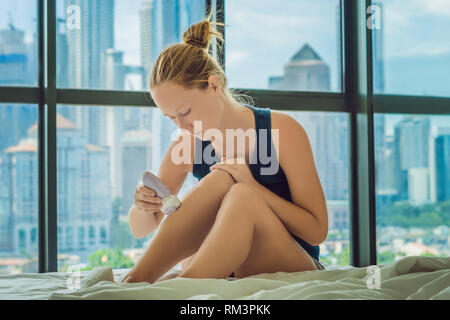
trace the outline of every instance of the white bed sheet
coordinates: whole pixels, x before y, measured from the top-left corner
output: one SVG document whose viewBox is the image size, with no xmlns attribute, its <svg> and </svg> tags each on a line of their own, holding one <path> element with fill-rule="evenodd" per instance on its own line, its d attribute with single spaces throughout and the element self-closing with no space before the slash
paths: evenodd
<svg viewBox="0 0 450 320">
<path fill-rule="evenodd" d="M 241 279 L 198 279 L 176 278 L 151 284 L 146 282 L 136 283 L 120 283 L 120 280 L 130 269 L 113 269 L 109 267 L 97 267 L 90 271 L 81 272 L 81 289 L 68 289 L 67 284 L 70 273 L 55 272 L 39 274 L 33 273 L 0 276 L 0 299 L 160 299 L 168 300 L 177 299 L 263 299 L 271 300 L 286 299 L 437 299 L 450 300 L 450 257 L 431 257 L 411 256 L 386 265 L 378 265 L 378 271 L 369 272 L 374 266 L 359 268 L 348 266 L 326 266 L 325 270 L 319 270 L 289 273 L 282 272 L 261 274 Z M 369 288 L 368 280 L 374 280 L 379 273 L 380 288 Z M 176 272 L 178 268 L 174 268 L 167 273 Z M 376 282 L 369 281 L 372 286 Z"/>
</svg>

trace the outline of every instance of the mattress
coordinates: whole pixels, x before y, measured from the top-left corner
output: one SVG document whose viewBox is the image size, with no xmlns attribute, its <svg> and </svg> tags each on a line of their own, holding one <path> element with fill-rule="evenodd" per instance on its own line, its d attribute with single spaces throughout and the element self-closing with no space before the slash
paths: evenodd
<svg viewBox="0 0 450 320">
<path fill-rule="evenodd" d="M 325 270 L 316 270 L 288 273 L 284 272 L 266 273 L 250 276 L 245 278 L 207 279 L 174 278 L 150 284 L 146 282 L 132 283 L 120 283 L 120 279 L 131 269 L 114 269 L 106 266 L 96 267 L 90 271 L 82 271 L 74 278 L 75 273 L 61 272 L 37 273 L 26 273 L 0 276 L 0 299 L 63 300 L 94 299 L 98 300 L 113 299 L 137 299 L 174 300 L 192 299 L 203 300 L 213 299 L 218 300 L 278 300 L 291 299 L 295 300 L 308 299 L 320 300 L 341 299 L 377 299 L 390 300 L 437 299 L 450 300 L 450 257 L 436 257 L 408 256 L 389 264 L 363 267 L 341 266 L 325 266 Z M 174 268 L 166 274 L 179 271 Z"/>
</svg>

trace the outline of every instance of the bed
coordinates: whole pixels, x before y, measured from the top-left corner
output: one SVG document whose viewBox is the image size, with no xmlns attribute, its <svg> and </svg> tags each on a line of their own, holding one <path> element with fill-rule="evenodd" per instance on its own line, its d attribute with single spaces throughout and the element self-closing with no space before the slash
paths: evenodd
<svg viewBox="0 0 450 320">
<path fill-rule="evenodd" d="M 90 271 L 81 271 L 78 278 L 71 272 L 27 273 L 0 276 L 0 300 L 18 299 L 47 300 L 95 299 L 100 300 L 113 299 L 137 299 L 174 300 L 194 299 L 198 300 L 209 299 L 222 300 L 249 300 L 312 299 L 316 300 L 343 299 L 388 299 L 398 300 L 429 299 L 450 300 L 450 257 L 438 257 L 408 256 L 389 264 L 364 267 L 340 266 L 325 266 L 325 270 L 318 270 L 289 273 L 281 272 L 260 274 L 241 279 L 234 278 L 220 279 L 202 279 L 174 278 L 150 284 L 146 282 L 132 283 L 120 283 L 120 280 L 130 269 L 114 269 L 106 266 L 96 267 Z M 166 274 L 178 272 L 179 264 Z"/>
</svg>

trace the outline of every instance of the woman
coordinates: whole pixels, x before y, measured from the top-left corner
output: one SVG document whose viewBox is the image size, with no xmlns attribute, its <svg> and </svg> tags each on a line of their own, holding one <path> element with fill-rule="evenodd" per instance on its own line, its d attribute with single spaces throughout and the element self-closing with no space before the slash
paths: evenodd
<svg viewBox="0 0 450 320">
<path fill-rule="evenodd" d="M 182 155 L 192 159 L 189 163 L 175 164 L 172 157 L 179 140 L 173 141 L 165 155 L 158 176 L 166 184 L 173 194 L 177 194 L 189 172 L 199 179 L 199 183 L 186 194 L 180 207 L 161 223 L 164 215 L 159 211 L 161 204 L 151 189 L 139 185 L 135 195 L 135 202 L 129 213 L 131 232 L 138 238 L 144 237 L 160 226 L 139 261 L 121 281 L 126 282 L 155 282 L 175 265 L 182 260 L 182 272 L 177 277 L 196 278 L 240 278 L 260 273 L 291 272 L 324 269 L 319 261 L 319 244 L 325 240 L 328 230 L 328 219 L 325 198 L 315 166 L 312 152 L 307 135 L 301 125 L 287 114 L 238 102 L 243 101 L 228 88 L 224 73 L 219 65 L 208 53 L 211 34 L 224 41 L 219 34 L 211 29 L 210 15 L 190 28 L 183 34 L 183 42 L 166 48 L 156 60 L 151 73 L 150 92 L 158 108 L 180 128 L 189 133 L 190 148 L 182 150 Z M 242 148 L 236 151 L 230 142 L 213 137 L 209 140 L 201 133 L 214 128 L 219 136 L 226 137 L 226 129 L 256 130 L 257 135 Z M 262 168 L 266 167 L 259 159 L 250 161 L 253 154 L 262 143 L 259 129 L 268 129 L 266 138 L 271 152 L 275 153 L 279 166 L 275 174 L 262 174 Z M 214 165 L 203 160 L 199 163 L 193 159 L 202 154 L 206 147 L 212 147 L 216 161 Z M 226 157 L 231 150 L 236 156 L 232 160 Z M 278 133 L 279 143 L 274 143 L 273 133 Z M 201 121 L 201 131 L 194 125 L 194 121 Z M 237 162 L 238 158 L 245 159 L 245 163 Z"/>
</svg>

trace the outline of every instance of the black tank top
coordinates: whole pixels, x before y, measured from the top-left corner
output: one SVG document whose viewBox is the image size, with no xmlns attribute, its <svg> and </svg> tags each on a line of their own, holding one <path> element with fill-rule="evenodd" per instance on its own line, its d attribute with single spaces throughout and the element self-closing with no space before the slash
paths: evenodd
<svg viewBox="0 0 450 320">
<path fill-rule="evenodd" d="M 276 174 L 269 175 L 267 174 L 261 174 L 261 168 L 267 168 L 274 165 L 270 163 L 265 164 L 260 162 L 260 158 L 258 156 L 256 163 L 251 163 L 256 161 L 250 161 L 249 166 L 253 176 L 258 182 L 276 194 L 288 201 L 292 201 L 289 186 L 283 170 L 280 165 Z M 193 166 L 193 176 L 200 180 L 210 172 L 209 168 L 215 163 L 222 160 L 215 156 L 215 152 L 209 140 L 204 141 L 196 137 L 194 150 L 195 156 L 195 160 Z M 256 130 L 256 147 L 253 154 L 256 160 L 255 152 L 259 156 L 259 147 L 260 129 L 266 129 L 267 135 L 262 134 L 261 137 L 267 137 L 267 142 L 266 146 L 272 146 L 267 150 L 263 150 L 261 154 L 266 155 L 272 161 L 278 161 L 276 156 L 271 157 L 271 150 L 275 151 L 272 140 L 271 133 L 271 117 L 269 108 L 260 108 L 244 104 L 247 107 L 253 110 L 255 118 Z M 313 246 L 289 232 L 294 238 L 308 253 L 311 256 L 319 261 L 319 246 Z M 207 152 L 211 155 L 211 160 L 214 158 L 216 161 L 204 161 L 202 155 L 207 154 L 204 148 L 208 148 Z M 211 162 L 209 165 L 207 162 Z"/>
</svg>

